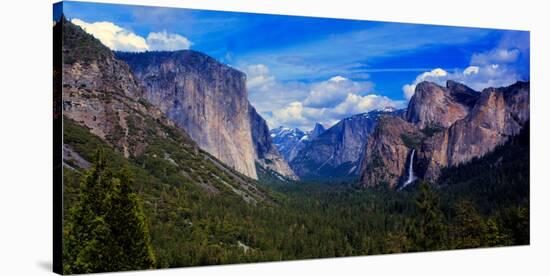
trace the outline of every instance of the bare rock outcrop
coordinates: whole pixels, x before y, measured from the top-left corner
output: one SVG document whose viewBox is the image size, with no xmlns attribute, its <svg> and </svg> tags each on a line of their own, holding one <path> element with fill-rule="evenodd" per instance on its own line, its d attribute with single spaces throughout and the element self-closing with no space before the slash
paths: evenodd
<svg viewBox="0 0 550 276">
<path fill-rule="evenodd" d="M 147 142 L 142 137 L 144 132 L 153 132 L 159 135 L 166 135 L 161 127 L 151 127 L 147 122 L 151 120 L 157 120 L 167 125 L 174 124 L 164 116 L 161 111 L 147 104 L 141 100 L 145 92 L 125 62 L 118 60 L 110 50 L 89 34 L 85 33 L 82 29 L 63 18 L 61 23 L 54 27 L 63 40 L 62 46 L 63 56 L 63 61 L 60 65 L 62 74 L 62 91 L 63 115 L 90 129 L 92 133 L 112 145 L 127 157 L 139 155 L 147 146 Z"/>
<path fill-rule="evenodd" d="M 255 153 L 253 145 L 251 125 L 249 121 L 249 106 L 245 74 L 222 63 L 204 54 L 189 50 L 171 52 L 117 53 L 117 57 L 128 63 L 135 74 L 145 87 L 145 98 L 163 112 L 180 127 L 185 130 L 200 147 L 220 160 L 230 167 L 252 178 L 258 179 L 255 167 Z"/>
<path fill-rule="evenodd" d="M 267 170 L 271 170 L 291 180 L 298 180 L 298 178 L 279 152 L 272 142 L 269 128 L 266 122 L 256 111 L 254 107 L 249 106 L 249 112 L 252 135 L 252 140 L 254 144 L 254 149 L 257 163 Z"/>
<path fill-rule="evenodd" d="M 365 150 L 365 157 L 361 165 L 361 170 L 360 185 L 364 187 L 370 187 L 385 184 L 394 187 L 398 186 L 405 172 L 407 159 L 408 155 L 412 148 L 419 146 L 424 136 L 414 125 L 397 116 L 386 115 L 381 117 L 375 130 L 368 141 Z"/>
<path fill-rule="evenodd" d="M 456 165 L 470 160 L 475 157 L 480 157 L 493 150 L 496 146 L 504 143 L 512 136 L 517 135 L 529 119 L 529 83 L 519 82 L 511 86 L 503 88 L 488 88 L 484 90 L 468 116 L 430 138 L 425 141 L 420 152 L 420 158 L 427 161 L 425 177 L 434 181 L 438 177 L 441 168 Z"/>
<path fill-rule="evenodd" d="M 447 87 L 443 87 L 431 82 L 420 82 L 416 88 L 415 93 L 409 102 L 406 114 L 406 120 L 414 124 L 421 129 L 428 127 L 449 127 L 455 122 L 467 116 L 470 108 L 466 103 L 468 98 L 462 96 L 468 94 L 469 90 L 457 89 L 457 93 L 451 93 L 455 90 Z M 457 86 L 453 81 L 452 88 L 462 88 L 462 86 Z M 462 101 L 456 100 L 466 98 Z"/>
<path fill-rule="evenodd" d="M 459 83 L 448 81 L 446 87 L 426 82 L 420 83 L 409 103 L 407 112 L 403 118 L 383 118 L 365 148 L 361 172 L 361 186 L 371 186 L 381 183 L 387 183 L 391 186 L 398 185 L 405 174 L 403 169 L 408 159 L 407 153 L 414 149 L 418 158 L 414 162 L 414 171 L 417 176 L 434 182 L 439 176 L 442 168 L 455 166 L 486 154 L 507 141 L 511 137 L 519 134 L 521 130 L 529 121 L 529 82 L 519 82 L 507 87 L 485 89 L 481 92 L 477 92 Z"/>
</svg>

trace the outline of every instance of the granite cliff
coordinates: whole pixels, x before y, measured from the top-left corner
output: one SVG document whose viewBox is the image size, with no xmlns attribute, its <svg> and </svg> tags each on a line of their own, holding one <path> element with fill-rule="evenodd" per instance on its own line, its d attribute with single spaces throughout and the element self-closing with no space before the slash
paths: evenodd
<svg viewBox="0 0 550 276">
<path fill-rule="evenodd" d="M 89 167 L 91 159 L 82 158 L 91 152 L 104 147 L 112 148 L 138 167 L 151 172 L 151 177 L 166 177 L 168 173 L 178 176 L 178 181 L 173 185 L 190 185 L 203 190 L 209 195 L 237 196 L 248 203 L 255 204 L 270 198 L 265 191 L 257 187 L 255 181 L 237 172 L 200 148 L 184 130 L 180 128 L 158 108 L 150 103 L 145 97 L 147 93 L 126 63 L 118 58 L 98 40 L 85 32 L 80 28 L 63 18 L 54 27 L 54 39 L 62 39 L 62 62 L 55 63 L 54 72 L 62 72 L 59 80 L 61 84 L 63 125 L 63 164 L 70 169 Z M 95 140 L 93 149 L 83 149 L 83 145 Z M 161 172 L 157 167 L 164 167 Z"/>
<path fill-rule="evenodd" d="M 221 63 L 210 57 L 201 53 L 189 50 L 170 52 L 117 53 L 117 57 L 129 64 L 133 72 L 142 83 L 145 88 L 145 98 L 164 113 L 180 127 L 185 130 L 200 147 L 231 167 L 247 176 L 257 179 L 254 151 L 249 120 L 247 93 L 246 86 L 246 76 L 241 72 Z"/>
<path fill-rule="evenodd" d="M 361 171 L 360 186 L 374 186 L 384 182 L 395 188 L 403 182 L 405 164 L 410 159 L 408 155 L 415 148 L 414 171 L 415 175 L 434 182 L 439 176 L 442 168 L 458 165 L 489 153 L 497 146 L 503 144 L 511 137 L 517 135 L 529 120 L 529 82 L 518 82 L 507 87 L 484 89 L 481 93 L 453 81 L 448 81 L 445 87 L 424 81 L 418 85 L 405 113 L 402 118 L 384 118 L 375 131 L 365 148 Z"/>
<path fill-rule="evenodd" d="M 252 135 L 252 139 L 256 158 L 256 162 L 266 170 L 270 170 L 287 178 L 293 180 L 298 180 L 298 178 L 288 164 L 283 158 L 273 143 L 268 126 L 265 120 L 256 112 L 255 108 L 250 105 L 248 110 L 249 112 Z"/>
</svg>

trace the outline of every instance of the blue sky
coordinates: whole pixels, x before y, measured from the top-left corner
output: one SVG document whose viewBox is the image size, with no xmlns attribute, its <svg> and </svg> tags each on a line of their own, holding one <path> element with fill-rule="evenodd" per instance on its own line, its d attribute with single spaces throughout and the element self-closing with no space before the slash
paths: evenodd
<svg viewBox="0 0 550 276">
<path fill-rule="evenodd" d="M 205 53 L 246 73 L 248 78 L 249 99 L 273 128 L 280 125 L 310 129 L 316 121 L 328 126 L 347 116 L 387 106 L 404 107 L 418 82 L 428 80 L 443 84 L 448 78 L 460 81 L 478 90 L 491 86 L 508 85 L 518 80 L 529 80 L 529 32 L 517 31 L 349 20 L 182 9 L 75 2 L 65 2 L 62 9 L 65 15 L 114 50 L 134 51 L 191 49 Z"/>
</svg>

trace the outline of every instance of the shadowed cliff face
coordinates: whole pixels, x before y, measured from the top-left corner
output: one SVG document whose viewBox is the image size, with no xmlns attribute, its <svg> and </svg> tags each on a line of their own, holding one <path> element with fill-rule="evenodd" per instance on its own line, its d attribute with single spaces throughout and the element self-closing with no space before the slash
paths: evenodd
<svg viewBox="0 0 550 276">
<path fill-rule="evenodd" d="M 361 172 L 361 186 L 372 186 L 384 182 L 392 186 L 398 185 L 404 174 L 403 169 L 407 158 L 406 153 L 415 148 L 418 156 L 413 165 L 418 176 L 434 181 L 439 177 L 442 168 L 457 165 L 484 155 L 505 142 L 512 136 L 517 135 L 529 119 L 529 83 L 521 82 L 502 88 L 488 88 L 481 92 L 477 92 L 459 83 L 448 81 L 445 88 L 432 83 L 424 82 L 418 85 L 414 95 L 409 102 L 408 109 L 403 120 L 397 118 L 391 119 L 394 125 L 380 124 L 365 149 Z M 383 164 L 385 169 L 379 169 L 378 164 Z M 396 137 L 401 136 L 401 141 Z"/>
<path fill-rule="evenodd" d="M 290 164 L 293 169 L 301 178 L 354 177 L 358 177 L 361 158 L 361 153 L 371 134 L 374 130 L 379 117 L 385 114 L 392 114 L 396 111 L 392 109 L 378 110 L 355 115 L 342 120 L 316 137 L 310 137 L 308 142 L 297 154 Z"/>
<path fill-rule="evenodd" d="M 392 187 L 398 186 L 400 181 L 406 174 L 406 164 L 408 155 L 412 148 L 417 147 L 424 136 L 414 125 L 396 116 L 384 116 L 379 119 L 378 125 L 368 141 L 364 152 L 365 156 L 361 165 L 360 180 L 361 186 L 366 187 L 370 187 L 382 184 L 386 184 Z"/>
<path fill-rule="evenodd" d="M 249 112 L 252 134 L 252 138 L 254 145 L 256 160 L 262 167 L 268 170 L 271 170 L 279 174 L 292 180 L 298 180 L 298 178 L 288 164 L 283 158 L 275 146 L 273 145 L 268 126 L 266 122 L 256 111 L 254 107 L 249 106 Z"/>
<path fill-rule="evenodd" d="M 117 53 L 117 56 L 128 63 L 137 77 L 141 80 L 146 90 L 145 98 L 161 110 L 180 127 L 184 129 L 200 147 L 236 170 L 250 177 L 257 179 L 257 175 L 255 167 L 255 153 L 253 145 L 251 126 L 249 122 L 249 106 L 246 85 L 246 76 L 239 71 L 218 62 L 212 58 L 198 52 L 185 50 L 173 52 Z"/>
</svg>

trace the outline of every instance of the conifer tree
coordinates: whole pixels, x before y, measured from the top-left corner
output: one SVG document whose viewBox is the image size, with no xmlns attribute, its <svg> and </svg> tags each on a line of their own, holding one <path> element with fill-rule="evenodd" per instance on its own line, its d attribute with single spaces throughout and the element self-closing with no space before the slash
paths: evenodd
<svg viewBox="0 0 550 276">
<path fill-rule="evenodd" d="M 94 165 L 81 183 L 79 204 L 71 211 L 73 219 L 66 241 L 66 263 L 64 268 L 66 273 L 83 273 L 115 271 L 154 268 L 155 260 L 150 241 L 147 224 L 137 194 L 131 191 L 132 179 L 128 170 L 124 169 L 116 175 L 108 165 L 103 151 L 98 151 Z"/>
<path fill-rule="evenodd" d="M 418 224 L 416 242 L 417 249 L 422 250 L 436 250 L 441 249 L 444 243 L 445 233 L 445 227 L 443 221 L 443 214 L 439 205 L 439 199 L 429 183 L 425 182 L 421 182 L 419 185 L 419 193 L 416 200 L 416 205 L 419 212 Z"/>
</svg>

